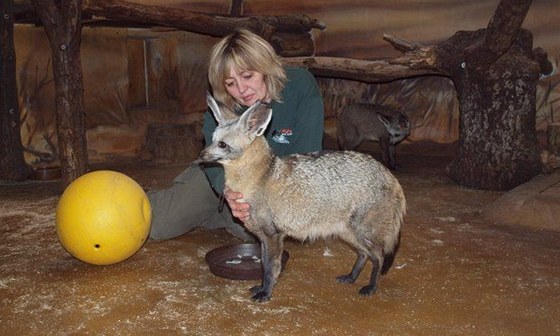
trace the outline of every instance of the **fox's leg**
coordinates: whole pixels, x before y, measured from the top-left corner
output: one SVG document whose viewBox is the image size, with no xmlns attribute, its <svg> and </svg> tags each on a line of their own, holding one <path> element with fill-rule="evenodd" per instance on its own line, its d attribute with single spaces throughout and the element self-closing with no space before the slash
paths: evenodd
<svg viewBox="0 0 560 336">
<path fill-rule="evenodd" d="M 346 150 L 354 150 L 364 141 L 363 137 L 362 137 L 355 134 L 347 138 L 343 149 Z"/>
<path fill-rule="evenodd" d="M 394 165 L 394 161 L 392 157 L 391 156 L 391 148 L 389 136 L 388 134 L 384 134 L 379 140 L 380 140 L 381 152 L 382 156 L 382 160 L 386 167 L 392 170 L 395 168 Z"/>
<path fill-rule="evenodd" d="M 396 156 L 395 145 L 391 144 L 389 144 L 389 167 L 392 167 L 393 170 L 397 168 L 398 168 L 396 162 Z"/>
<path fill-rule="evenodd" d="M 349 284 L 349 283 L 353 283 L 357 278 L 361 272 L 368 258 L 366 253 L 363 251 L 358 251 L 358 257 L 350 273 L 346 275 L 344 275 L 337 277 L 337 281 L 340 283 Z"/>
<path fill-rule="evenodd" d="M 264 274 L 269 267 L 270 267 L 268 263 L 269 258 L 267 257 L 269 253 L 268 251 L 269 241 L 269 237 L 261 230 L 254 230 L 253 226 L 252 232 L 257 238 L 259 242 L 261 251 L 260 255 L 262 272 L 263 272 L 263 276 L 261 279 L 261 284 L 254 286 L 250 288 L 250 292 L 253 294 L 260 292 L 265 285 L 265 278 Z M 245 223 L 246 226 L 249 223 Z"/>
<path fill-rule="evenodd" d="M 340 149 L 345 150 L 355 150 L 364 140 L 364 136 L 360 134 L 360 131 L 353 125 L 345 125 L 343 123 L 339 129 L 339 135 L 338 133 L 339 141 L 339 145 Z"/>
<path fill-rule="evenodd" d="M 372 247 L 369 252 L 370 261 L 371 260 L 373 265 L 369 284 L 363 287 L 359 290 L 359 294 L 364 296 L 373 294 L 376 292 L 379 279 L 381 271 L 381 265 L 383 265 L 383 254 L 380 248 Z"/>
<path fill-rule="evenodd" d="M 263 235 L 263 239 L 261 239 L 261 261 L 263 269 L 263 276 L 261 285 L 251 288 L 252 298 L 253 301 L 261 302 L 265 302 L 270 300 L 272 293 L 272 291 L 276 283 L 281 270 L 281 260 L 283 249 L 283 236 L 277 233 L 269 237 Z"/>
<path fill-rule="evenodd" d="M 343 283 L 353 283 L 358 277 L 368 259 L 372 261 L 373 266 L 370 281 L 368 285 L 361 288 L 359 292 L 360 295 L 370 295 L 375 293 L 383 262 L 383 252 L 380 243 L 376 239 L 374 231 L 372 231 L 371 236 L 367 237 L 351 234 L 344 236 L 339 236 L 349 244 L 354 247 L 358 255 L 357 259 L 354 266 L 349 274 L 337 277 L 338 282 Z M 365 226 L 369 227 L 368 222 L 377 220 L 375 212 L 370 212 L 362 222 L 356 225 L 361 227 Z"/>
</svg>

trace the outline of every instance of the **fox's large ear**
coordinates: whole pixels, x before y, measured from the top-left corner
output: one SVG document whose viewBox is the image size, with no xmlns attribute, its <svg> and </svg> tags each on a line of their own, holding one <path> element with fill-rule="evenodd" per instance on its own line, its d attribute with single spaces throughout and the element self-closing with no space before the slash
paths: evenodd
<svg viewBox="0 0 560 336">
<path fill-rule="evenodd" d="M 239 121 L 244 127 L 251 139 L 252 139 L 263 134 L 271 120 L 272 116 L 272 111 L 269 105 L 261 103 L 258 101 L 250 107 L 241 117 Z"/>
<path fill-rule="evenodd" d="M 230 120 L 238 118 L 237 117 L 237 116 L 224 106 L 220 107 L 217 102 L 209 92 L 207 92 L 206 95 L 206 100 L 209 107 L 212 111 L 215 118 L 218 123 L 218 124 L 222 124 Z"/>
<path fill-rule="evenodd" d="M 384 115 L 380 113 L 378 113 L 377 116 L 380 122 L 388 129 L 390 126 L 390 121 L 387 116 Z"/>
<path fill-rule="evenodd" d="M 410 123 L 407 117 L 406 116 L 401 114 L 398 119 L 399 123 L 402 128 L 408 128 L 410 127 Z"/>
</svg>

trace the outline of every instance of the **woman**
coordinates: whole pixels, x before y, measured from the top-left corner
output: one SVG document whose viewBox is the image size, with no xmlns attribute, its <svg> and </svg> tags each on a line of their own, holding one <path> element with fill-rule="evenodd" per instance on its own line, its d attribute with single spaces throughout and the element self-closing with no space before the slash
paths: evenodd
<svg viewBox="0 0 560 336">
<path fill-rule="evenodd" d="M 317 84 L 313 76 L 306 70 L 298 68 L 285 68 L 269 43 L 250 31 L 241 29 L 226 37 L 213 47 L 209 64 L 208 78 L 215 98 L 232 110 L 240 114 L 248 107 L 258 100 L 270 102 L 273 112 L 273 117 L 265 136 L 277 156 L 321 150 L 324 122 L 323 101 Z M 224 186 L 224 174 L 222 166 L 203 167 L 192 165 L 176 177 L 171 188 L 149 194 L 153 215 L 150 237 L 157 240 L 173 238 L 198 227 L 209 229 L 225 228 L 229 232 L 242 239 L 250 241 L 251 237 L 238 222 L 243 222 L 249 217 L 250 205 L 239 201 L 243 195 Z M 212 134 L 217 125 L 210 111 L 206 111 L 204 118 L 203 132 L 207 144 L 212 142 Z M 218 211 L 222 193 L 231 211 Z"/>
</svg>

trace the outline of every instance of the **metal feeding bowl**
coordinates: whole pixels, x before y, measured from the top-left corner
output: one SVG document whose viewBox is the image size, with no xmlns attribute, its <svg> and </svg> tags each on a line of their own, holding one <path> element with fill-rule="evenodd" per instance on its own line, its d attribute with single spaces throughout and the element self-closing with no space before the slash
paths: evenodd
<svg viewBox="0 0 560 336">
<path fill-rule="evenodd" d="M 224 278 L 236 280 L 258 280 L 262 279 L 262 270 L 260 244 L 244 243 L 246 244 L 238 244 L 219 247 L 208 252 L 205 257 L 211 272 L 215 275 Z M 282 271 L 285 267 L 286 263 L 289 258 L 289 253 L 284 250 L 282 254 Z"/>
</svg>

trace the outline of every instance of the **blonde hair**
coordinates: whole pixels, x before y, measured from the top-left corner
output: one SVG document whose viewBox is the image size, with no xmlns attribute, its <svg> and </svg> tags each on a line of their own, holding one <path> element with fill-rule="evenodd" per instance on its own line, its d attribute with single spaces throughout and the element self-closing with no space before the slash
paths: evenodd
<svg viewBox="0 0 560 336">
<path fill-rule="evenodd" d="M 225 85 L 225 81 L 230 75 L 230 70 L 234 69 L 236 72 L 253 71 L 258 72 L 264 75 L 264 80 L 267 87 L 268 96 L 273 100 L 281 102 L 281 93 L 287 79 L 286 74 L 279 57 L 275 52 L 272 46 L 265 40 L 259 36 L 245 29 L 238 29 L 233 33 L 225 37 L 213 47 L 210 57 L 208 75 L 209 82 L 212 88 L 215 99 L 222 103 L 232 110 L 236 110 L 242 108 L 227 91 Z"/>
</svg>

